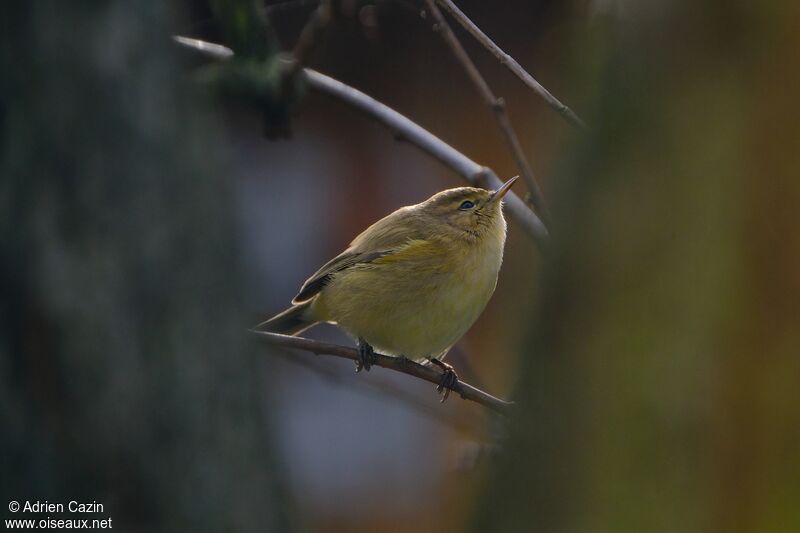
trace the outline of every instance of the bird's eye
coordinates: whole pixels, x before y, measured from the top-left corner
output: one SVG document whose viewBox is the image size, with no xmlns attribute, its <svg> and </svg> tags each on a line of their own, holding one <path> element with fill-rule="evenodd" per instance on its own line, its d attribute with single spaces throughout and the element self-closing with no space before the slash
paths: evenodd
<svg viewBox="0 0 800 533">
<path fill-rule="evenodd" d="M 467 200 L 463 202 L 462 202 L 459 207 L 460 210 L 467 210 L 473 208 L 475 204 L 471 201 Z"/>
</svg>

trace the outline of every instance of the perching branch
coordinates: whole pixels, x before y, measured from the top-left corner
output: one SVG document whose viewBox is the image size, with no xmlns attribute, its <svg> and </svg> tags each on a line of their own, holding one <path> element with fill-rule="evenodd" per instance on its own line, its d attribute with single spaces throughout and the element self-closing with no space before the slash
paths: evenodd
<svg viewBox="0 0 800 533">
<path fill-rule="evenodd" d="M 474 186 L 490 189 L 497 189 L 503 183 L 492 170 L 475 162 L 428 131 L 395 110 L 350 86 L 313 70 L 307 68 L 302 71 L 309 86 L 339 99 L 371 117 L 391 130 L 398 138 L 410 142 L 460 175 L 469 183 Z M 539 217 L 512 191 L 505 196 L 504 202 L 510 216 L 537 244 L 542 251 L 547 250 L 549 239 L 548 230 Z M 175 40 L 180 44 L 219 60 L 227 60 L 233 57 L 233 52 L 224 46 L 184 37 L 176 36 Z"/>
<path fill-rule="evenodd" d="M 488 106 L 493 112 L 503 135 L 510 148 L 518 167 L 530 193 L 530 199 L 539 214 L 545 221 L 550 220 L 541 189 L 525 156 L 518 138 L 512 126 L 506 110 L 504 100 L 495 95 L 457 38 L 437 7 L 435 0 L 425 0 L 435 24 L 434 29 L 438 31 L 457 59 L 462 65 Z"/>
<path fill-rule="evenodd" d="M 567 106 L 561 102 L 555 97 L 518 63 L 515 59 L 505 52 L 495 43 L 458 8 L 452 0 L 435 0 L 454 18 L 481 44 L 487 49 L 505 66 L 535 92 L 544 99 L 549 106 L 565 118 L 569 122 L 575 126 L 582 128 L 586 127 L 585 123 Z"/>
<path fill-rule="evenodd" d="M 356 349 L 349 347 L 318 341 L 306 338 L 259 331 L 253 331 L 263 342 L 272 345 L 309 351 L 318 355 L 330 355 L 357 361 L 358 353 Z M 441 379 L 441 373 L 430 367 L 422 365 L 406 358 L 388 356 L 375 353 L 376 360 L 373 365 L 403 373 L 429 382 L 438 385 Z M 507 414 L 515 404 L 493 396 L 465 382 L 458 381 L 451 390 L 465 399 L 473 401 L 501 414 Z"/>
</svg>

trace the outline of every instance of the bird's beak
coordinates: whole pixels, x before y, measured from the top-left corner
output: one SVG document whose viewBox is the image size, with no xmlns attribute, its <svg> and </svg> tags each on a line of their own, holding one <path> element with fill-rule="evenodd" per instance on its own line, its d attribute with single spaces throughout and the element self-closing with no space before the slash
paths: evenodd
<svg viewBox="0 0 800 533">
<path fill-rule="evenodd" d="M 490 198 L 490 203 L 495 203 L 500 201 L 504 195 L 508 192 L 519 176 L 514 176 L 507 181 L 498 189 L 494 192 Z"/>
</svg>

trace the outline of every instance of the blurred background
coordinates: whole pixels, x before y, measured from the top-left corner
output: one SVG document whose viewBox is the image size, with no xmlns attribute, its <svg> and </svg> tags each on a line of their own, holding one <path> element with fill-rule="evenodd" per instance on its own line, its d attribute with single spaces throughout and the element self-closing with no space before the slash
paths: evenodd
<svg viewBox="0 0 800 533">
<path fill-rule="evenodd" d="M 298 86 L 285 95 L 268 73 L 257 87 L 221 83 L 207 59 L 175 46 L 172 34 L 189 35 L 252 52 L 269 74 L 280 50 L 291 50 L 317 3 L 305 0 L 242 2 L 180 0 L 154 3 L 6 2 L 0 9 L 0 490 L 4 520 L 9 500 L 100 501 L 118 529 L 133 531 L 726 531 L 800 532 L 800 179 L 800 113 L 800 9 L 792 2 L 457 1 L 469 17 L 590 126 L 582 132 L 564 121 L 451 20 L 455 32 L 507 109 L 551 208 L 553 245 L 545 257 L 512 221 L 496 294 L 477 323 L 447 358 L 463 379 L 519 405 L 507 421 L 455 396 L 440 405 L 433 385 L 379 368 L 356 376 L 349 361 L 259 345 L 245 330 L 286 306 L 304 280 L 369 224 L 397 208 L 465 183 L 458 176 L 344 104 Z M 489 110 L 414 0 L 340 1 L 306 63 L 395 108 L 503 178 L 519 173 Z M 307 336 L 348 345 L 353 342 L 332 326 L 319 326 Z"/>
</svg>

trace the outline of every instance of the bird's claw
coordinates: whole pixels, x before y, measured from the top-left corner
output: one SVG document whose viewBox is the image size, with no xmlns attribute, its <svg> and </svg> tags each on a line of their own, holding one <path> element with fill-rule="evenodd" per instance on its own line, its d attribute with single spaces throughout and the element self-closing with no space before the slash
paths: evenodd
<svg viewBox="0 0 800 533">
<path fill-rule="evenodd" d="M 367 343 L 364 339 L 358 339 L 358 359 L 356 362 L 356 373 L 360 373 L 362 369 L 369 371 L 371 367 L 377 360 L 374 350 L 371 345 Z"/>
<path fill-rule="evenodd" d="M 443 394 L 440 403 L 442 403 L 448 398 L 450 393 L 458 384 L 458 377 L 452 365 L 447 364 L 436 358 L 432 358 L 430 361 L 435 365 L 440 367 L 443 371 L 440 381 L 436 389 L 438 393 Z"/>
</svg>

